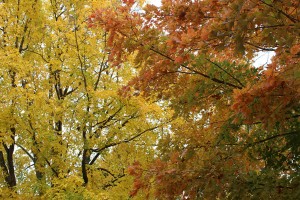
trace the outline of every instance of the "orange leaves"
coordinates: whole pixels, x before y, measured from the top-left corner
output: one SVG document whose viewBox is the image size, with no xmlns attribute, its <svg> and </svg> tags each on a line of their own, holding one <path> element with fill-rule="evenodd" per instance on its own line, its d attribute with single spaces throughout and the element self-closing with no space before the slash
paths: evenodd
<svg viewBox="0 0 300 200">
<path fill-rule="evenodd" d="M 292 47 L 290 50 L 291 54 L 293 55 L 300 54 L 300 44 L 297 44 L 293 46 Z"/>
<path fill-rule="evenodd" d="M 187 31 L 182 33 L 181 36 L 181 44 L 184 45 L 192 46 L 194 42 L 194 41 L 199 34 L 198 31 L 194 30 L 193 28 L 189 28 Z"/>
<path fill-rule="evenodd" d="M 201 31 L 201 35 L 200 33 L 201 36 L 200 36 L 202 40 L 205 40 L 203 41 L 208 40 L 210 32 L 209 29 L 205 28 L 204 27 Z"/>
<path fill-rule="evenodd" d="M 179 64 L 183 63 L 184 59 L 183 57 L 179 56 L 175 58 L 175 63 Z"/>
<path fill-rule="evenodd" d="M 159 197 L 171 194 L 179 194 L 185 186 L 184 180 L 177 180 L 181 177 L 176 176 L 179 172 L 176 166 L 173 167 L 174 163 L 178 163 L 179 159 L 179 154 L 175 152 L 171 154 L 170 161 L 166 162 L 159 159 L 156 159 L 151 165 L 150 163 L 146 170 L 141 168 L 140 163 L 136 162 L 131 166 L 128 169 L 130 175 L 134 176 L 134 184 L 133 189 L 130 194 L 132 197 L 137 195 L 137 193 L 142 189 L 144 193 L 149 194 L 150 187 L 152 183 L 149 181 L 154 179 L 154 187 L 159 188 L 155 195 Z M 175 183 L 179 183 L 176 186 Z"/>
<path fill-rule="evenodd" d="M 245 89 L 241 91 L 239 90 L 235 90 L 234 93 L 234 104 L 232 105 L 232 109 L 236 110 L 236 111 L 241 113 L 245 116 L 249 116 L 251 114 L 251 110 L 249 106 L 250 103 L 253 102 L 254 97 L 248 94 L 249 93 L 244 93 Z"/>
<path fill-rule="evenodd" d="M 124 3 L 128 5 L 133 5 L 135 2 L 135 0 L 123 0 L 123 4 Z"/>
<path fill-rule="evenodd" d="M 147 182 L 144 182 L 142 175 L 143 175 L 143 172 L 141 164 L 137 161 L 135 161 L 132 165 L 128 167 L 128 173 L 134 177 L 134 183 L 133 188 L 130 193 L 130 196 L 133 197 L 137 194 L 139 190 L 143 189 L 147 184 Z"/>
<path fill-rule="evenodd" d="M 131 175 L 140 177 L 141 175 L 141 164 L 137 161 L 135 161 L 132 165 L 128 167 L 128 173 Z"/>
<path fill-rule="evenodd" d="M 296 91 L 300 84 L 294 81 L 294 80 L 284 76 L 284 72 L 279 74 L 271 69 L 265 70 L 265 79 L 256 84 L 251 87 L 249 86 L 241 90 L 235 90 L 233 95 L 234 97 L 234 102 L 232 106 L 232 109 L 239 113 L 243 114 L 243 119 L 248 123 L 253 123 L 262 122 L 266 124 L 271 125 L 288 117 L 288 114 L 292 109 L 297 107 L 300 99 L 300 94 Z"/>
<path fill-rule="evenodd" d="M 138 26 L 141 22 L 140 18 L 134 14 L 130 12 L 134 1 L 130 0 L 124 0 L 125 5 L 117 7 L 116 9 L 106 8 L 102 8 L 95 11 L 88 19 L 88 27 L 99 27 L 103 28 L 105 32 L 104 37 L 105 42 L 106 40 L 105 50 L 110 53 L 108 57 L 113 66 L 117 66 L 123 61 L 127 58 L 128 53 L 132 53 L 138 48 L 139 44 L 131 42 L 132 38 L 134 41 L 134 33 L 138 31 Z"/>
<path fill-rule="evenodd" d="M 130 197 L 133 197 L 137 195 L 138 191 L 142 188 L 143 184 L 141 181 L 142 180 L 136 179 L 135 178 L 134 184 L 134 188 L 130 193 Z"/>
</svg>

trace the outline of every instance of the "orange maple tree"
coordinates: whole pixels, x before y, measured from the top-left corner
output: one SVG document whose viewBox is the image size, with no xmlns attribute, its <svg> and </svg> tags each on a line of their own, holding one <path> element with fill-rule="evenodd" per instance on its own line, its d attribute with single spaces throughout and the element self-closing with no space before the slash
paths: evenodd
<svg viewBox="0 0 300 200">
<path fill-rule="evenodd" d="M 96 10 L 89 18 L 90 27 L 102 26 L 108 34 L 107 50 L 110 54 L 108 60 L 116 66 L 121 66 L 130 54 L 135 55 L 135 64 L 140 74 L 119 92 L 128 95 L 135 93 L 165 101 L 176 111 L 177 117 L 183 116 L 184 122 L 181 128 L 173 124 L 171 128 L 172 135 L 167 139 L 162 139 L 159 151 L 160 158 L 147 166 L 140 166 L 137 161 L 130 169 L 130 173 L 137 178 L 132 195 L 137 195 L 140 189 L 146 189 L 150 196 L 153 189 L 156 197 L 171 199 L 178 197 L 186 198 L 245 197 L 259 196 L 269 198 L 276 196 L 294 198 L 298 193 L 291 195 L 290 192 L 299 189 L 299 130 L 300 73 L 299 69 L 300 53 L 300 2 L 296 0 L 219 0 L 163 0 L 160 8 L 150 4 L 140 9 L 134 1 L 124 1 L 122 6 Z M 253 66 L 253 62 L 258 52 L 273 52 L 274 54 L 270 63 L 257 67 Z M 153 177 L 156 181 L 154 185 L 149 182 Z M 166 145 L 171 147 L 164 149 Z"/>
</svg>

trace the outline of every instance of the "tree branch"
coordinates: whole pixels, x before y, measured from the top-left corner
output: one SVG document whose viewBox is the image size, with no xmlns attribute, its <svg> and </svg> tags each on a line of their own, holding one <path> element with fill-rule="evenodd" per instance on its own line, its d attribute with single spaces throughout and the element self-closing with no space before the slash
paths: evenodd
<svg viewBox="0 0 300 200">
<path fill-rule="evenodd" d="M 291 21 L 294 23 L 296 23 L 300 21 L 296 19 L 291 16 L 283 11 L 279 9 L 274 7 L 274 5 L 266 3 L 264 0 L 261 0 L 259 1 L 266 5 L 277 10 L 277 11 L 286 17 Z"/>
<path fill-rule="evenodd" d="M 30 158 L 35 164 L 35 159 L 23 146 L 17 143 L 15 144 L 22 149 Z"/>
<path fill-rule="evenodd" d="M 257 45 L 247 42 L 244 43 L 247 44 L 261 50 L 266 51 L 275 51 L 277 50 L 273 48 L 269 48 L 261 47 Z"/>
<path fill-rule="evenodd" d="M 105 172 L 109 174 L 113 177 L 116 178 L 116 177 L 113 173 L 106 169 L 101 167 L 98 167 L 97 169 Z"/>
<path fill-rule="evenodd" d="M 243 87 L 245 87 L 240 81 L 228 72 L 224 69 L 218 64 L 210 60 L 211 59 L 206 58 L 206 60 L 216 66 L 228 75 L 236 81 Z"/>
<path fill-rule="evenodd" d="M 104 127 L 107 123 L 113 119 L 123 108 L 125 106 L 120 106 L 120 107 L 115 113 L 111 115 L 106 119 L 100 122 L 98 122 L 94 125 L 92 126 L 94 127 L 100 125 L 102 126 L 98 128 L 100 128 Z"/>
<path fill-rule="evenodd" d="M 101 152 L 106 149 L 111 147 L 116 146 L 123 143 L 128 143 L 133 140 L 139 137 L 145 133 L 156 129 L 160 126 L 156 126 L 151 128 L 150 128 L 143 131 L 130 138 L 122 140 L 122 141 L 112 143 L 108 144 L 103 147 L 99 149 L 90 149 L 94 152 L 98 152 L 97 153 L 94 157 L 89 164 L 90 165 L 92 165 L 100 155 L 100 151 Z"/>
<path fill-rule="evenodd" d="M 199 75 L 205 78 L 209 79 L 214 82 L 230 86 L 234 88 L 242 89 L 242 87 L 236 85 L 231 83 L 227 82 L 221 80 L 210 76 L 196 70 L 191 68 L 186 65 L 182 64 L 179 65 L 184 68 L 189 70 L 190 71 L 194 72 L 194 73 Z M 151 46 L 150 50 L 156 53 L 173 62 L 175 62 L 175 60 L 167 55 L 166 55 L 161 52 L 157 50 L 152 47 Z M 144 46 L 143 44 L 140 45 Z"/>
<path fill-rule="evenodd" d="M 295 135 L 300 134 L 300 132 L 298 131 L 292 131 L 294 132 L 285 133 L 276 135 L 266 138 L 262 140 L 256 141 L 252 143 L 248 144 L 245 145 L 248 147 L 249 147 L 253 146 L 257 144 L 263 143 L 265 142 L 276 138 L 285 136 L 290 135 Z"/>
<path fill-rule="evenodd" d="M 201 76 L 205 78 L 209 79 L 214 82 L 222 84 L 235 88 L 242 89 L 242 87 L 236 85 L 225 81 L 223 81 L 219 79 L 215 78 L 203 73 L 191 68 L 186 65 L 182 64 L 180 64 L 180 66 Z M 156 49 L 152 46 L 148 49 L 151 51 L 152 51 L 157 54 L 175 63 L 175 60 L 169 56 L 163 53 Z M 117 32 L 124 36 L 128 38 L 128 36 L 120 31 Z M 142 43 L 139 43 L 140 46 L 144 47 L 147 46 Z M 133 41 L 137 42 L 139 41 L 135 40 Z"/>
</svg>

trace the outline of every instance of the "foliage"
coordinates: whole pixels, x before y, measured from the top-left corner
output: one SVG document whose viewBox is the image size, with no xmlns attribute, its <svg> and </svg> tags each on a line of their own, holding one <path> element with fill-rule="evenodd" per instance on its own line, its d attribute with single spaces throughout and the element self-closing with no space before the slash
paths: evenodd
<svg viewBox="0 0 300 200">
<path fill-rule="evenodd" d="M 108 32 L 108 48 L 111 53 L 108 59 L 118 65 L 126 61 L 130 55 L 135 55 L 135 64 L 140 73 L 120 92 L 125 96 L 132 91 L 142 96 L 162 102 L 175 110 L 174 120 L 158 144 L 156 160 L 146 165 L 136 162 L 130 167 L 130 172 L 135 178 L 132 196 L 137 196 L 142 189 L 148 198 L 169 199 L 213 199 L 217 198 L 266 199 L 295 199 L 299 193 L 299 103 L 300 97 L 299 60 L 300 24 L 299 11 L 300 6 L 299 1 L 291 0 L 276 1 L 270 0 L 226 0 L 222 1 L 210 0 L 164 0 L 161 7 L 147 5 L 141 10 L 136 10 L 134 1 L 123 1 L 123 5 L 112 8 L 99 8 L 89 18 L 90 27 L 100 27 Z M 262 51 L 276 53 L 271 62 L 259 67 L 253 66 L 255 56 Z"/>
<path fill-rule="evenodd" d="M 299 160 L 300 134 L 299 111 L 300 93 L 300 61 L 300 2 L 296 0 L 163 0 L 160 7 L 145 4 L 145 1 L 123 0 L 1 0 L 0 5 L 0 56 L 1 60 L 0 81 L 1 100 L 0 105 L 0 198 L 9 199 L 219 199 L 298 199 L 300 188 Z M 254 66 L 254 60 L 260 52 L 272 52 L 274 55 L 269 63 Z"/>
</svg>

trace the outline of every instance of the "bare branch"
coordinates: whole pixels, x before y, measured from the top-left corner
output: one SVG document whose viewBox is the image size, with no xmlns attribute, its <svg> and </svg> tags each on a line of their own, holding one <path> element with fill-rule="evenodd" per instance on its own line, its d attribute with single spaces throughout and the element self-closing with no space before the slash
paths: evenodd
<svg viewBox="0 0 300 200">
<path fill-rule="evenodd" d="M 160 126 L 156 126 L 151 128 L 150 128 L 143 131 L 135 135 L 130 138 L 122 140 L 122 141 L 110 143 L 99 149 L 90 149 L 94 152 L 98 152 L 97 153 L 94 157 L 89 164 L 90 165 L 92 165 L 100 155 L 100 151 L 101 152 L 106 149 L 112 147 L 116 146 L 123 143 L 128 143 L 139 137 L 145 133 L 156 129 Z"/>
<path fill-rule="evenodd" d="M 30 158 L 35 164 L 36 159 L 35 161 L 35 159 L 23 146 L 17 143 L 15 144 L 22 149 Z"/>
</svg>

